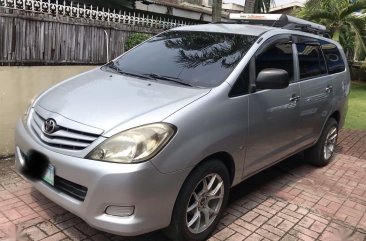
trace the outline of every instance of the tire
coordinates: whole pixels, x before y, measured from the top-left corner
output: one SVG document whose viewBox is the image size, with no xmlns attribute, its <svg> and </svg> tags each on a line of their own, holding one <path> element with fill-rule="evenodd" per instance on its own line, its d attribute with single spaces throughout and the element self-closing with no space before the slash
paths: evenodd
<svg viewBox="0 0 366 241">
<path fill-rule="evenodd" d="M 229 173 L 225 165 L 219 160 L 213 159 L 207 161 L 196 167 L 186 179 L 181 189 L 175 204 L 170 226 L 163 232 L 173 241 L 197 241 L 206 240 L 213 231 L 218 223 L 227 204 L 228 200 L 230 185 L 230 178 Z M 209 200 L 210 194 L 214 194 L 215 188 L 217 190 L 215 199 Z M 202 192 L 205 181 L 207 185 L 207 192 Z M 207 205 L 211 208 L 211 212 L 207 210 Z M 209 213 L 207 221 L 205 213 Z M 198 218 L 198 212 L 202 216 Z M 212 180 L 213 180 L 212 185 L 210 185 Z"/>
<path fill-rule="evenodd" d="M 334 118 L 330 118 L 327 122 L 319 139 L 317 143 L 312 147 L 306 150 L 305 151 L 305 159 L 313 165 L 321 167 L 325 166 L 329 163 L 333 156 L 335 147 L 337 142 L 338 132 L 338 123 Z"/>
</svg>

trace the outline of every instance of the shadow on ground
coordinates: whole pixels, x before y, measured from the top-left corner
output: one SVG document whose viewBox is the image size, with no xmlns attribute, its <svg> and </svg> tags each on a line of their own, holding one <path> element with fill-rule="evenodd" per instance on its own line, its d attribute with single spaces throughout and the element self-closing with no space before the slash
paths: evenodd
<svg viewBox="0 0 366 241">
<path fill-rule="evenodd" d="M 303 167 L 316 168 L 307 164 L 304 160 L 303 154 L 302 152 L 284 160 L 273 166 L 258 173 L 232 188 L 230 192 L 230 197 L 229 201 L 228 208 L 238 200 L 242 199 L 253 192 L 258 190 L 270 183 L 274 180 L 278 180 L 283 176 L 295 171 Z M 165 238 L 162 231 L 156 231 L 151 233 L 135 237 L 128 238 L 128 240 L 133 241 L 168 241 L 169 239 Z M 229 223 L 225 223 L 225 227 L 231 224 Z M 219 227 L 214 233 L 220 230 Z"/>
</svg>

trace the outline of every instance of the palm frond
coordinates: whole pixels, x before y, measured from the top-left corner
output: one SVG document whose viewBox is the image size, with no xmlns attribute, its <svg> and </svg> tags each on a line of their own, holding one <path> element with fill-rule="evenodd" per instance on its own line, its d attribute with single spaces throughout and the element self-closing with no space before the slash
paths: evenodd
<svg viewBox="0 0 366 241">
<path fill-rule="evenodd" d="M 323 0 L 309 0 L 305 3 L 305 7 L 308 8 L 312 8 L 310 9 L 317 8 L 321 5 L 322 1 Z"/>
<path fill-rule="evenodd" d="M 355 12 L 361 11 L 366 9 L 366 0 L 358 0 L 351 4 L 342 11 L 340 15 L 341 18 L 344 18 L 349 15 Z"/>
<path fill-rule="evenodd" d="M 308 0 L 302 9 L 296 12 L 296 16 L 325 25 L 330 30 L 333 35 L 333 38 L 340 42 L 349 53 L 357 55 L 358 52 L 362 50 L 366 50 L 366 17 L 354 14 L 355 12 L 366 13 L 366 0 Z"/>
<path fill-rule="evenodd" d="M 337 17 L 335 15 L 330 12 L 325 10 L 320 9 L 318 10 L 314 10 L 310 12 L 307 13 L 306 16 L 303 16 L 309 20 L 315 21 L 323 19 L 332 20 L 333 20 Z"/>
<path fill-rule="evenodd" d="M 366 24 L 366 17 L 361 17 L 350 15 L 346 17 L 345 20 L 352 28 L 354 33 L 355 33 L 357 41 L 359 41 L 360 44 L 364 51 L 366 51 L 366 47 L 365 40 L 363 34 L 364 32 L 365 34 Z"/>
</svg>

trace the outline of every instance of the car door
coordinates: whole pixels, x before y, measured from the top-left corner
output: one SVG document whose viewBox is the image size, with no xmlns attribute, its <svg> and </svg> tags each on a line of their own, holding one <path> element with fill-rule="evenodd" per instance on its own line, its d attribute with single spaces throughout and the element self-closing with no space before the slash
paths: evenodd
<svg viewBox="0 0 366 241">
<path fill-rule="evenodd" d="M 332 109 L 332 102 L 333 90 L 332 77 L 328 75 L 324 57 L 319 41 L 316 39 L 305 37 L 297 37 L 296 42 L 296 50 L 298 58 L 299 74 L 299 81 L 301 94 L 301 98 L 299 102 L 300 112 L 299 122 L 302 139 L 304 145 L 313 143 L 320 134 L 322 128 Z"/>
<path fill-rule="evenodd" d="M 298 103 L 300 96 L 300 91 L 299 84 L 294 81 L 294 57 L 293 53 L 295 47 L 292 43 L 291 36 L 282 35 L 284 36 L 277 36 L 264 43 L 252 60 L 252 74 L 256 77 L 261 70 L 271 68 L 283 69 L 288 72 L 291 80 L 290 84 L 287 88 L 274 90 L 257 90 L 249 95 L 249 122 L 247 147 L 243 175 L 247 176 L 252 174 L 280 159 L 290 154 L 295 150 L 298 137 L 298 127 L 297 122 L 299 114 L 299 108 Z"/>
</svg>

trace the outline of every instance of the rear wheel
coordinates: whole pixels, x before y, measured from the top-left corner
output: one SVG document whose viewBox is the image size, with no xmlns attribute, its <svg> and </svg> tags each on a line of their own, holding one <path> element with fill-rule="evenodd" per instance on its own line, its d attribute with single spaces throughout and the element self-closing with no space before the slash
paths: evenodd
<svg viewBox="0 0 366 241">
<path fill-rule="evenodd" d="M 197 167 L 187 178 L 179 194 L 175 205 L 171 224 L 165 232 L 169 238 L 175 241 L 191 240 L 194 241 L 206 240 L 208 237 L 214 230 L 222 215 L 222 213 L 227 203 L 230 185 L 229 173 L 225 165 L 220 160 L 210 160 Z"/>
<path fill-rule="evenodd" d="M 305 151 L 305 157 L 308 162 L 314 165 L 319 166 L 324 166 L 328 164 L 332 157 L 334 153 L 337 141 L 338 133 L 338 124 L 336 120 L 331 117 L 326 124 L 322 133 L 318 141 L 314 146 L 310 148 Z"/>
</svg>

